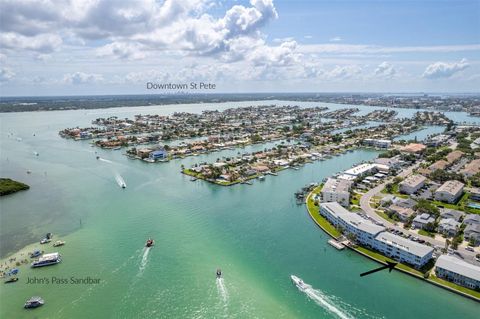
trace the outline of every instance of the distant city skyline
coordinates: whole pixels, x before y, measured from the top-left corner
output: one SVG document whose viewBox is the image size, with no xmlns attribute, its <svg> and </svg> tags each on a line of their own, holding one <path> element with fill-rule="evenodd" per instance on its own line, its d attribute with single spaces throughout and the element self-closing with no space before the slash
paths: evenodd
<svg viewBox="0 0 480 319">
<path fill-rule="evenodd" d="M 195 93 L 292 92 L 434 92 L 439 93 L 480 92 L 480 1 L 274 1 L 270 0 L 226 1 L 201 0 L 175 1 L 136 0 L 132 1 L 66 1 L 59 4 L 53 1 L 19 0 L 0 0 L 0 96 L 73 95 L 172 93 L 168 90 L 147 90 L 146 82 L 180 84 L 194 82 L 215 83 L 215 90 L 190 91 Z"/>
</svg>

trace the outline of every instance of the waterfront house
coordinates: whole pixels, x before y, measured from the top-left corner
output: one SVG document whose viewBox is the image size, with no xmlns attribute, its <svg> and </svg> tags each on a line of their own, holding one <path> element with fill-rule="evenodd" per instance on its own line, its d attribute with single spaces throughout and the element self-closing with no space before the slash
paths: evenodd
<svg viewBox="0 0 480 319">
<path fill-rule="evenodd" d="M 441 255 L 437 260 L 435 266 L 435 272 L 437 277 L 471 289 L 476 290 L 480 289 L 480 267 L 466 262 L 460 259 L 453 256 L 445 255 Z"/>
<path fill-rule="evenodd" d="M 451 181 L 447 181 L 443 184 L 436 190 L 434 194 L 435 200 L 441 201 L 449 203 L 454 203 L 461 197 L 463 193 L 464 185 L 463 183 L 456 180 L 449 180 Z"/>
<path fill-rule="evenodd" d="M 162 148 L 162 149 L 155 150 L 149 153 L 149 158 L 153 160 L 159 160 L 166 159 L 168 156 L 168 154 L 166 150 Z"/>
<path fill-rule="evenodd" d="M 397 158 L 393 157 L 394 158 L 376 158 L 374 161 L 374 163 L 383 165 L 387 166 L 390 170 L 400 168 L 400 166 L 402 162 Z"/>
<path fill-rule="evenodd" d="M 403 193 L 410 194 L 412 194 L 416 192 L 425 185 L 426 178 L 424 176 L 420 175 L 411 175 L 408 177 L 399 184 L 399 191 Z"/>
<path fill-rule="evenodd" d="M 426 229 L 431 230 L 433 229 L 428 229 L 429 227 L 429 225 L 433 225 L 435 221 L 435 218 L 434 218 L 430 215 L 426 213 L 422 213 L 424 214 L 417 215 L 413 220 L 413 222 L 412 222 L 415 227 L 419 229 Z"/>
<path fill-rule="evenodd" d="M 461 223 L 451 218 L 445 218 L 440 220 L 438 227 L 438 232 L 443 234 L 448 237 L 453 237 L 457 235 Z"/>
</svg>

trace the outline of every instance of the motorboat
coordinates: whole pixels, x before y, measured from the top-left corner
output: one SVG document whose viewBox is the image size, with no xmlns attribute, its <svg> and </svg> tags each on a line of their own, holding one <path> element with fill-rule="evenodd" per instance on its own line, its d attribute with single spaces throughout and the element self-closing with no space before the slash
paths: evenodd
<svg viewBox="0 0 480 319">
<path fill-rule="evenodd" d="M 219 267 L 216 271 L 216 276 L 217 278 L 221 278 L 222 276 L 222 272 L 220 268 Z"/>
<path fill-rule="evenodd" d="M 53 247 L 57 247 L 65 245 L 66 242 L 65 241 L 61 241 L 60 240 L 56 241 L 53 245 Z"/>
<path fill-rule="evenodd" d="M 258 177 L 260 181 L 264 181 L 265 180 L 265 176 L 263 175 L 262 175 L 258 176 Z"/>
<path fill-rule="evenodd" d="M 61 260 L 61 256 L 58 252 L 54 252 L 56 253 L 45 254 L 37 260 L 32 263 L 30 267 L 35 268 L 46 266 L 53 265 L 60 263 L 62 259 Z"/>
<path fill-rule="evenodd" d="M 303 281 L 302 279 L 294 275 L 291 275 L 291 279 L 292 281 L 298 289 L 303 290 L 306 288 L 307 288 L 307 286 Z"/>
<path fill-rule="evenodd" d="M 48 238 L 43 238 L 40 242 L 40 244 L 46 244 L 50 242 L 52 240 Z"/>
<path fill-rule="evenodd" d="M 154 240 L 150 238 L 150 239 L 147 240 L 145 246 L 146 247 L 150 247 L 154 246 Z"/>
<path fill-rule="evenodd" d="M 5 284 L 10 283 L 14 283 L 18 281 L 18 277 L 11 277 L 4 281 Z"/>
<path fill-rule="evenodd" d="M 126 188 L 126 184 L 125 183 L 121 183 L 121 188 L 125 189 Z"/>
<path fill-rule="evenodd" d="M 35 296 L 31 298 L 25 302 L 24 308 L 28 309 L 31 308 L 36 308 L 41 306 L 44 305 L 45 302 L 44 301 L 41 297 Z"/>
<path fill-rule="evenodd" d="M 30 258 L 35 258 L 40 256 L 41 254 L 42 256 L 42 251 L 38 250 L 33 251 L 30 255 Z"/>
</svg>

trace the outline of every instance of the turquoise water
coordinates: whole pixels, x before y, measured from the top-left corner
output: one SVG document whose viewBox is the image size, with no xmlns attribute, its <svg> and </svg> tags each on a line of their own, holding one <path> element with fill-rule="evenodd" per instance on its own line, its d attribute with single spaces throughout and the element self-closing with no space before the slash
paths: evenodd
<svg viewBox="0 0 480 319">
<path fill-rule="evenodd" d="M 394 140 L 413 140 L 416 138 L 418 142 L 423 141 L 426 139 L 430 136 L 435 134 L 439 134 L 445 131 L 445 127 L 443 126 L 427 126 L 422 129 L 417 131 L 412 132 L 412 133 L 399 136 L 394 138 Z"/>
<path fill-rule="evenodd" d="M 36 113 L 1 114 L 1 175 L 29 183 L 31 190 L 1 198 L 0 232 L 2 256 L 35 242 L 49 231 L 67 240 L 66 246 L 57 249 L 65 259 L 60 265 L 39 269 L 20 268 L 20 283 L 0 286 L 0 318 L 115 318 L 417 318 L 474 318 L 478 310 L 478 304 L 399 273 L 382 272 L 363 278 L 359 278 L 359 273 L 377 267 L 375 263 L 348 251 L 339 252 L 327 244 L 327 236 L 314 225 L 303 206 L 296 206 L 293 193 L 304 185 L 345 169 L 360 161 L 375 158 L 377 152 L 361 150 L 328 160 L 307 165 L 298 171 L 288 170 L 250 186 L 221 187 L 198 181 L 194 182 L 179 173 L 181 164 L 188 165 L 236 154 L 239 150 L 231 150 L 154 165 L 128 159 L 118 151 L 103 151 L 90 147 L 87 141 L 76 142 L 59 138 L 57 132 L 64 127 L 88 125 L 93 118 L 106 115 L 129 116 L 142 112 L 167 114 L 175 110 L 201 111 L 204 105 Z M 101 279 L 100 285 L 46 284 L 25 284 L 26 277 L 92 277 Z M 289 280 L 291 273 L 301 277 L 314 288 L 309 297 L 296 289 Z M 47 305 L 33 311 L 26 311 L 21 308 L 26 299 L 37 294 L 45 299 Z M 154 237 L 157 245 L 147 253 L 142 248 L 147 237 Z M 123 191 L 116 183 L 115 174 L 121 174 L 128 187 Z M 216 282 L 214 270 L 220 266 L 224 273 L 224 282 Z M 254 145 L 241 150 L 246 152 L 263 149 L 266 145 Z M 211 109 L 230 107 L 234 104 L 211 105 Z M 95 160 L 95 150 L 105 161 Z"/>
</svg>

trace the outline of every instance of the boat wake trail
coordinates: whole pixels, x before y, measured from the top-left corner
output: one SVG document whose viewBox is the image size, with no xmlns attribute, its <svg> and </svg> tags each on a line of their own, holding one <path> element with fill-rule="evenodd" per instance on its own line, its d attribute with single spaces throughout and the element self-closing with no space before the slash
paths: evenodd
<svg viewBox="0 0 480 319">
<path fill-rule="evenodd" d="M 217 278 L 216 280 L 216 284 L 218 292 L 224 303 L 227 303 L 228 299 L 228 292 L 224 282 L 224 279 L 222 278 Z"/>
<path fill-rule="evenodd" d="M 299 291 L 303 292 L 309 298 L 317 304 L 332 314 L 333 314 L 342 319 L 354 319 L 354 317 L 341 308 L 335 304 L 334 300 L 326 295 L 318 289 L 314 289 L 311 285 L 304 283 L 302 288 L 298 287 Z"/>
<path fill-rule="evenodd" d="M 109 160 L 102 158 L 98 158 L 100 161 L 105 162 L 111 164 L 113 164 L 113 162 Z"/>
<path fill-rule="evenodd" d="M 148 257 L 150 250 L 150 248 L 149 247 L 145 247 L 143 251 L 142 259 L 141 259 L 139 268 L 139 272 L 138 274 L 139 276 L 143 274 L 143 272 L 145 269 L 147 265 L 148 261 Z"/>
<path fill-rule="evenodd" d="M 125 188 L 126 186 L 126 184 L 124 180 L 120 174 L 119 173 L 115 173 L 115 179 L 117 183 L 120 187 Z"/>
</svg>

